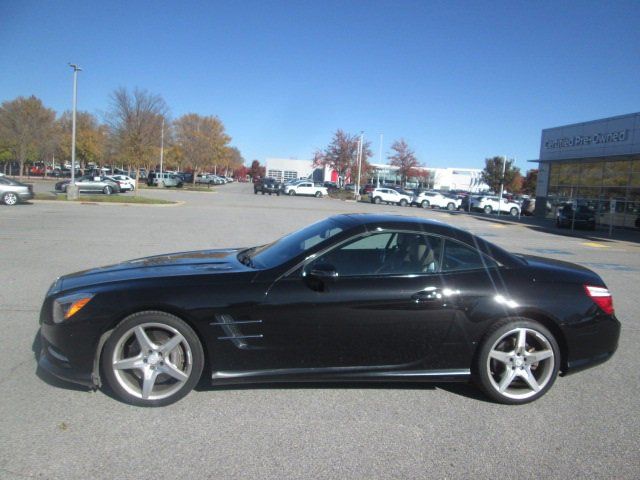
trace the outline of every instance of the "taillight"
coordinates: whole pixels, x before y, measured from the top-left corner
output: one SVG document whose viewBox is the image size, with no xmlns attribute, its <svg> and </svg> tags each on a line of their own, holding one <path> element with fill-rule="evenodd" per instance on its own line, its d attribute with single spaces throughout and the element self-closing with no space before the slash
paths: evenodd
<svg viewBox="0 0 640 480">
<path fill-rule="evenodd" d="M 612 296 L 608 289 L 606 287 L 586 285 L 584 287 L 587 294 L 605 313 L 610 315 L 614 313 L 614 310 Z"/>
</svg>

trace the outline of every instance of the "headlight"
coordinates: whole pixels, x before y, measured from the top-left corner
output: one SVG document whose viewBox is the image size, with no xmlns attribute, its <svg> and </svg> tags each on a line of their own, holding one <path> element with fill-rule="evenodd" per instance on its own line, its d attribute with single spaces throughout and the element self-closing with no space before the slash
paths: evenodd
<svg viewBox="0 0 640 480">
<path fill-rule="evenodd" d="M 53 304 L 53 321 L 56 323 L 60 323 L 70 318 L 78 312 L 93 298 L 94 294 L 90 293 L 77 293 L 56 299 Z"/>
</svg>

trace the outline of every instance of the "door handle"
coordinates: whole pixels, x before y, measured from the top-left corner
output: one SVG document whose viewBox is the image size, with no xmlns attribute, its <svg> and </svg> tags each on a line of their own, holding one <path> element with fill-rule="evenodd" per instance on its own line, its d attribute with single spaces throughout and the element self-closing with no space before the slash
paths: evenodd
<svg viewBox="0 0 640 480">
<path fill-rule="evenodd" d="M 434 289 L 423 290 L 415 293 L 411 295 L 411 299 L 416 303 L 422 303 L 433 302 L 441 300 L 443 296 L 440 290 L 433 288 Z"/>
</svg>

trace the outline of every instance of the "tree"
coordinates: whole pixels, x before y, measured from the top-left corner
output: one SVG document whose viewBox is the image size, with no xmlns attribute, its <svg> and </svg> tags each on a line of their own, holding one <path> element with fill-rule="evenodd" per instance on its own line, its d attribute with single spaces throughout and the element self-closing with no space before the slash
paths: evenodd
<svg viewBox="0 0 640 480">
<path fill-rule="evenodd" d="M 251 164 L 251 167 L 249 168 L 248 173 L 252 179 L 261 178 L 265 176 L 265 167 L 260 165 L 260 162 L 256 159 L 254 159 Z"/>
<path fill-rule="evenodd" d="M 107 126 L 100 124 L 95 116 L 87 112 L 77 112 L 76 119 L 76 157 L 85 167 L 87 163 L 97 163 L 103 158 L 106 145 L 108 130 Z M 66 159 L 71 157 L 72 129 L 72 112 L 66 110 L 58 121 L 60 133 L 60 140 L 58 144 L 58 154 Z"/>
<path fill-rule="evenodd" d="M 534 169 L 527 171 L 526 175 L 522 183 L 522 193 L 529 195 L 535 195 L 537 184 L 538 173 L 538 169 Z"/>
<path fill-rule="evenodd" d="M 514 161 L 513 159 L 509 160 L 504 157 L 497 157 L 485 159 L 485 167 L 481 173 L 482 181 L 489 186 L 492 191 L 497 193 L 499 192 L 502 179 L 503 162 L 506 162 L 504 180 L 504 188 L 508 191 L 516 191 L 519 187 L 521 175 L 519 169 L 513 165 Z"/>
<path fill-rule="evenodd" d="M 137 88 L 131 93 L 121 87 L 112 92 L 110 110 L 107 115 L 107 122 L 110 131 L 111 149 L 117 160 L 125 164 L 132 166 L 138 170 L 142 167 L 154 164 L 159 157 L 162 121 L 168 115 L 168 108 L 162 97 Z M 165 120 L 165 128 L 168 128 L 168 124 Z"/>
<path fill-rule="evenodd" d="M 190 164 L 194 172 L 194 184 L 198 172 L 206 168 L 220 166 L 224 163 L 225 157 L 228 153 L 228 143 L 232 140 L 225 132 L 224 125 L 216 116 L 203 116 L 193 113 L 189 113 L 177 119 L 174 123 L 176 142 L 182 150 L 185 158 Z"/>
<path fill-rule="evenodd" d="M 225 152 L 222 168 L 223 166 L 225 174 L 226 175 L 244 165 L 244 159 L 241 154 L 237 147 L 228 147 Z"/>
<path fill-rule="evenodd" d="M 392 166 L 396 166 L 401 177 L 401 182 L 403 186 L 406 184 L 407 179 L 416 176 L 417 172 L 416 168 L 419 164 L 414 152 L 410 149 L 404 139 L 401 139 L 393 143 L 391 147 L 396 153 L 388 157 Z"/>
<path fill-rule="evenodd" d="M 54 130 L 55 112 L 45 107 L 40 99 L 32 96 L 28 98 L 19 97 L 11 101 L 4 101 L 0 107 L 0 143 L 11 152 L 20 165 L 20 177 L 23 173 L 26 160 L 38 158 L 50 145 L 50 140 Z"/>
<path fill-rule="evenodd" d="M 328 167 L 336 171 L 339 177 L 344 180 L 350 174 L 352 178 L 357 174 L 357 154 L 359 137 L 351 135 L 340 129 L 336 131 L 330 144 L 323 150 L 319 150 L 314 154 L 313 167 Z M 363 145 L 361 163 L 360 168 L 362 177 L 366 178 L 366 174 L 371 169 L 368 160 L 372 155 L 370 148 L 370 142 L 365 141 Z"/>
</svg>

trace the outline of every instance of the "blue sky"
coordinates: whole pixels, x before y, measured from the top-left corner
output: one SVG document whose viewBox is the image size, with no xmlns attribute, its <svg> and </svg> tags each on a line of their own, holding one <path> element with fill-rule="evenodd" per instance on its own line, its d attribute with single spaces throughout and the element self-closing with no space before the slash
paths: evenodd
<svg viewBox="0 0 640 480">
<path fill-rule="evenodd" d="M 523 170 L 532 167 L 524 161 L 538 157 L 541 128 L 640 111 L 640 2 L 436 2 L 421 1 L 163 2 L 20 1 L 0 1 L 0 66 L 0 102 L 33 93 L 59 112 L 70 108 L 72 77 L 68 62 L 78 63 L 84 69 L 79 78 L 79 108 L 101 115 L 109 108 L 109 93 L 119 86 L 144 88 L 165 98 L 174 118 L 189 112 L 219 116 L 246 160 L 270 157 L 310 158 L 314 150 L 327 144 L 338 127 L 354 134 L 364 130 L 377 159 L 380 133 L 384 134 L 383 153 L 388 154 L 391 141 L 403 137 L 415 151 L 420 161 L 428 166 L 481 167 L 485 157 L 496 155 L 515 157 Z"/>
</svg>

